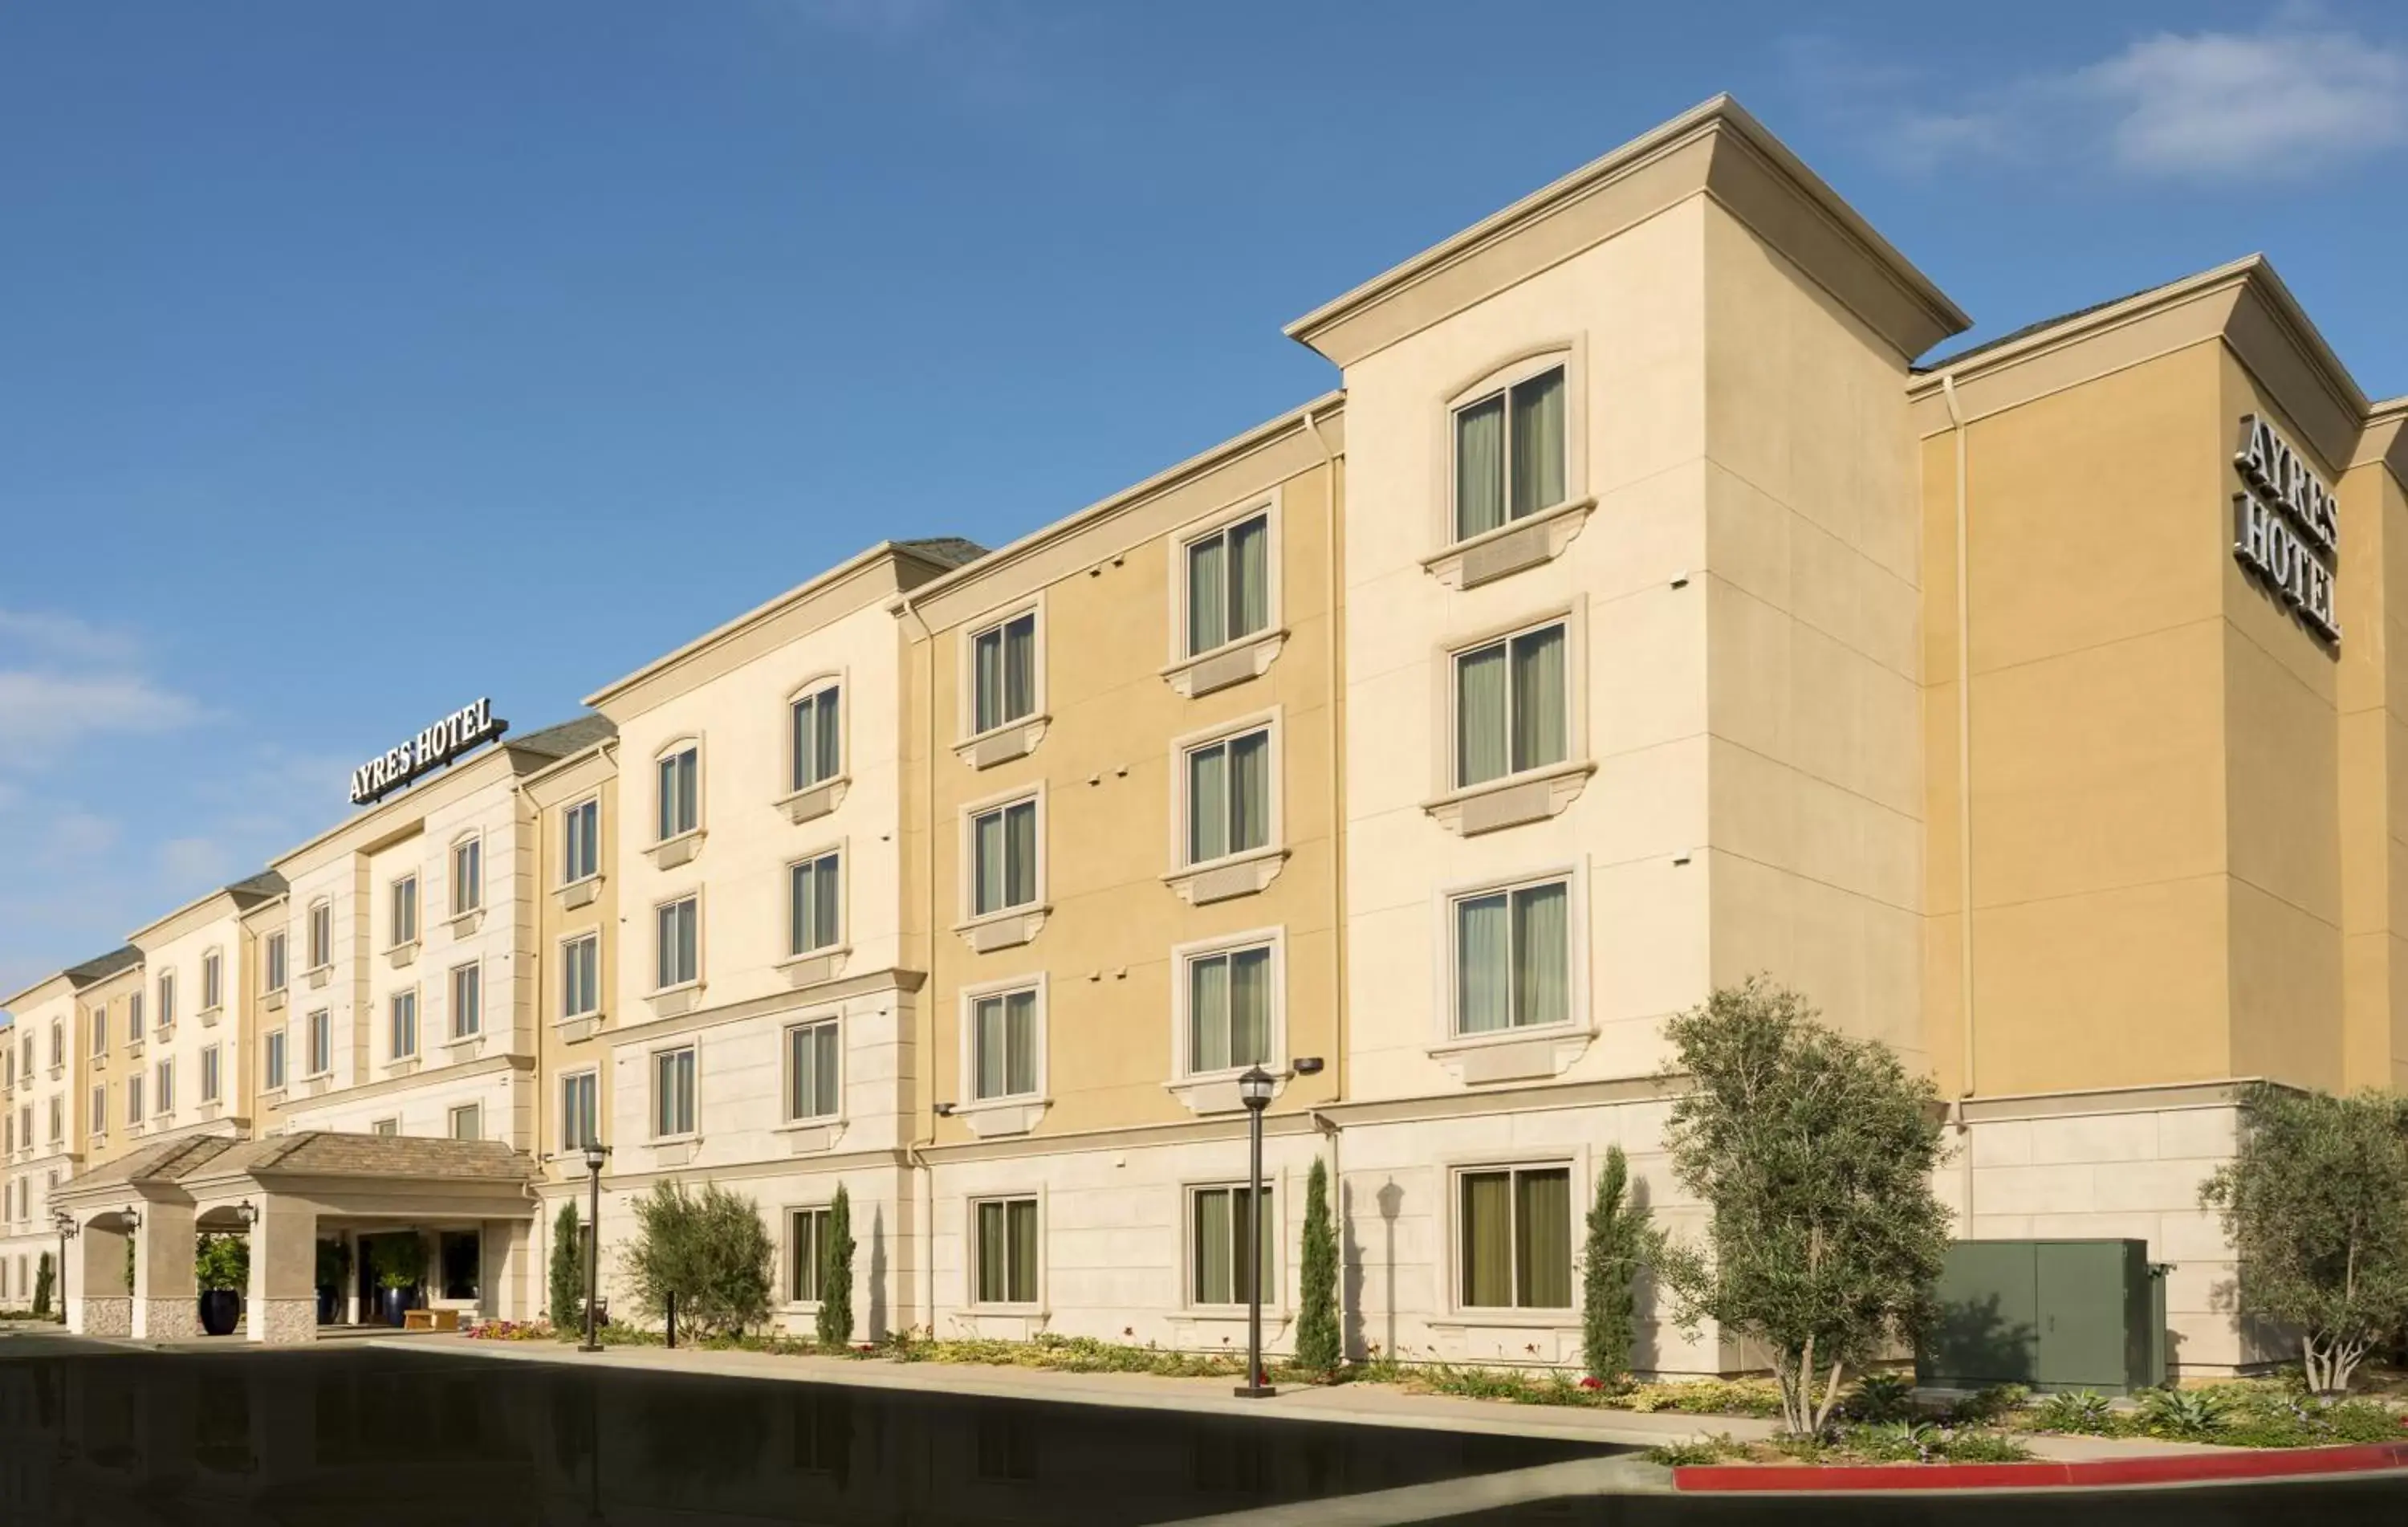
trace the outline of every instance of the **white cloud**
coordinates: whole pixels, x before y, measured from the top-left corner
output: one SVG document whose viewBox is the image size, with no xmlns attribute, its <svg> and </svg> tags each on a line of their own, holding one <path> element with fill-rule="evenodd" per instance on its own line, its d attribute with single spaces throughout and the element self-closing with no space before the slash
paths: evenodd
<svg viewBox="0 0 2408 1527">
<path fill-rule="evenodd" d="M 130 633 L 96 626 L 73 615 L 0 609 L 0 643 L 23 646 L 33 651 L 65 659 L 113 664 L 132 661 L 140 648 Z"/>
<path fill-rule="evenodd" d="M 2408 51 L 2326 23 L 2312 10 L 2286 9 L 2256 32 L 2156 33 L 2088 64 L 1969 93 L 1951 110 L 1920 109 L 1906 98 L 1923 84 L 1845 60 L 1829 45 L 1808 39 L 1791 47 L 1791 72 L 1838 111 L 1857 120 L 1892 161 L 1914 170 L 1971 159 L 2049 165 L 2098 164 L 2132 178 L 2189 180 L 2237 175 L 2291 177 L 2408 144 Z"/>
<path fill-rule="evenodd" d="M 176 729 L 199 720 L 204 713 L 194 699 L 164 689 L 139 675 L 122 673 L 78 675 L 40 670 L 0 670 L 0 768 L 41 761 L 92 736 L 113 733 L 150 734 Z"/>
</svg>

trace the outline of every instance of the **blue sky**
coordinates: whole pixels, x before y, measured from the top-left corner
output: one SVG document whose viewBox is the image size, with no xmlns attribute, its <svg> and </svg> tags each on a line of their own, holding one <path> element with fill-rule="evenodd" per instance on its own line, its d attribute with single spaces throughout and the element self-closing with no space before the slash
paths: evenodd
<svg viewBox="0 0 2408 1527">
<path fill-rule="evenodd" d="M 999 544 L 1334 384 L 1331 368 L 1279 334 L 1283 322 L 1715 91 L 1733 91 L 1992 332 L 2264 249 L 2372 395 L 2408 392 L 2408 318 L 2396 259 L 2408 236 L 2398 173 L 2408 140 L 2408 7 L 2386 4 L 1497 6 L 1090 4 L 953 0 L 414 0 L 410 3 L 125 3 L 0 6 L 0 994 L 80 958 L 337 819 L 350 766 L 481 693 L 523 729 L 566 716 L 597 685 L 881 537 L 953 533 Z"/>
</svg>

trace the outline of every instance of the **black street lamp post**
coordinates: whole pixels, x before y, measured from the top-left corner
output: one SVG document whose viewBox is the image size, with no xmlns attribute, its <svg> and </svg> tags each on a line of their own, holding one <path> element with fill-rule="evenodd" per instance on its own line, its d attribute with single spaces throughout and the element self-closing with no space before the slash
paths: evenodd
<svg viewBox="0 0 2408 1527">
<path fill-rule="evenodd" d="M 66 1317 L 67 1301 L 66 1289 L 68 1244 L 79 1232 L 71 1213 L 64 1209 L 55 1211 L 52 1219 L 60 1242 L 54 1289 L 58 1303 L 58 1317 L 63 1324 Z"/>
<path fill-rule="evenodd" d="M 589 1173 L 590 1204 L 587 1235 L 586 1281 L 584 1320 L 584 1339 L 579 1349 L 584 1352 L 601 1351 L 596 1330 L 596 1304 L 598 1282 L 598 1236 L 599 1174 L 609 1153 L 609 1147 L 590 1139 L 583 1147 L 583 1158 Z"/>
</svg>

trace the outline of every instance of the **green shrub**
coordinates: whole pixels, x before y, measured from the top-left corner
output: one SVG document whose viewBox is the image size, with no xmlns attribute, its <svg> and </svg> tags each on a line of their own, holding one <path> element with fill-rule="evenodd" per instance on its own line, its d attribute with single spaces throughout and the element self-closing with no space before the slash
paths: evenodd
<svg viewBox="0 0 2408 1527">
<path fill-rule="evenodd" d="M 1944 1434 L 1934 1448 L 1935 1454 L 1948 1462 L 1965 1463 L 2012 1462 L 2029 1461 L 2033 1456 L 2029 1448 L 2014 1438 L 1988 1431 L 1963 1431 Z"/>
<path fill-rule="evenodd" d="M 1985 1388 L 1955 1403 L 1949 1409 L 1948 1419 L 1952 1425 L 1962 1426 L 1993 1424 L 2022 1408 L 2029 1397 L 2029 1390 L 2022 1385 L 2005 1384 Z"/>
<path fill-rule="evenodd" d="M 2229 1398 L 2214 1389 L 2186 1390 L 2163 1389 L 2148 1390 L 2142 1398 L 2143 1425 L 2153 1435 L 2181 1439 L 2195 1439 L 2214 1433 L 2223 1426 L 2233 1405 Z"/>
<path fill-rule="evenodd" d="M 1842 1440 L 1850 1451 L 1879 1462 L 1926 1462 L 1932 1456 L 1942 1435 L 1939 1428 L 1933 1424 L 1899 1420 L 1854 1428 L 1842 1433 Z"/>
<path fill-rule="evenodd" d="M 1748 1448 L 1725 1433 L 1708 1437 L 1663 1444 L 1647 1449 L 1643 1455 L 1649 1462 L 1669 1467 L 1707 1465 L 1747 1457 Z"/>
<path fill-rule="evenodd" d="M 1321 1375 L 1336 1371 L 1343 1357 L 1337 1303 L 1338 1245 L 1328 1202 L 1327 1174 L 1325 1162 L 1316 1156 L 1309 1174 L 1301 1248 L 1300 1305 L 1294 1358 L 1297 1368 Z"/>
<path fill-rule="evenodd" d="M 250 1249 L 247 1238 L 237 1234 L 205 1234 L 197 1239 L 195 1245 L 195 1275 L 197 1286 L 203 1291 L 241 1290 L 249 1286 Z"/>
<path fill-rule="evenodd" d="M 343 1290 L 352 1266 L 349 1245 L 341 1239 L 320 1239 L 315 1246 L 315 1287 Z"/>
<path fill-rule="evenodd" d="M 623 1264 L 641 1310 L 665 1322 L 670 1298 L 674 1296 L 681 1321 L 701 1336 L 732 1333 L 767 1321 L 775 1250 L 754 1202 L 708 1182 L 695 1193 L 680 1181 L 663 1180 L 635 1204 L 638 1236 L 623 1256 Z"/>
<path fill-rule="evenodd" d="M 37 1317 L 47 1317 L 50 1312 L 55 1273 L 51 1253 L 46 1251 L 39 1254 L 32 1308 L 32 1313 Z"/>
<path fill-rule="evenodd" d="M 574 1200 L 565 1200 L 555 1217 L 548 1271 L 550 1320 L 555 1332 L 563 1333 L 582 1329 L 586 1270 L 580 1256 L 581 1218 Z"/>
<path fill-rule="evenodd" d="M 1775 1418 L 1783 1413 L 1780 1390 L 1769 1380 L 1704 1380 L 1635 1385 L 1619 1396 L 1615 1403 L 1621 1407 L 1643 1413 L 1672 1411 L 1686 1414 Z"/>
<path fill-rule="evenodd" d="M 1914 1386 L 1911 1376 L 1894 1373 L 1875 1373 L 1865 1376 L 1843 1405 L 1843 1412 L 1853 1420 L 1869 1423 L 1899 1421 L 1911 1418 L 1914 1409 Z"/>
<path fill-rule="evenodd" d="M 849 1195 L 844 1186 L 838 1186 L 826 1225 L 820 1280 L 820 1302 L 815 1327 L 818 1343 L 824 1348 L 841 1351 L 850 1347 L 854 1321 L 852 1304 L 853 1275 L 853 1265 L 855 1245 L 850 1227 Z"/>
<path fill-rule="evenodd" d="M 1629 1198 L 1627 1157 L 1618 1144 L 1609 1146 L 1586 1223 L 1587 1236 L 1583 1280 L 1583 1358 L 1587 1376 L 1603 1385 L 1617 1385 L 1629 1374 L 1635 1336 L 1635 1283 L 1655 1242 L 1649 1209 Z"/>
<path fill-rule="evenodd" d="M 378 1236 L 370 1242 L 369 1268 L 372 1278 L 379 1288 L 386 1289 L 405 1289 L 418 1286 L 423 1278 L 426 1260 L 424 1242 L 414 1233 L 397 1233 Z"/>
<path fill-rule="evenodd" d="M 2110 1402 L 2095 1391 L 2086 1389 L 2077 1392 L 2056 1392 L 2043 1397 L 2035 1409 L 2034 1419 L 2040 1429 L 2054 1432 L 2088 1434 L 2105 1434 L 2111 1430 L 2114 1414 Z"/>
</svg>

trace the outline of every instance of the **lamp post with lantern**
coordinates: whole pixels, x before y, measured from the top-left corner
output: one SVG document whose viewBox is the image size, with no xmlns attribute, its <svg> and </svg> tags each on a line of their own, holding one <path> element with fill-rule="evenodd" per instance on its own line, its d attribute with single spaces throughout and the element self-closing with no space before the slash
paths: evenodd
<svg viewBox="0 0 2408 1527">
<path fill-rule="evenodd" d="M 1239 1095 L 1249 1115 L 1250 1174 L 1246 1196 L 1248 1233 L 1243 1246 L 1243 1266 L 1248 1290 L 1248 1365 L 1244 1382 L 1233 1391 L 1240 1398 L 1259 1399 L 1272 1397 L 1277 1390 L 1266 1381 L 1262 1351 L 1262 1318 L 1263 1217 L 1261 1199 L 1263 1177 L 1263 1118 L 1279 1079 L 1257 1064 L 1238 1077 Z M 1316 1074 L 1324 1065 L 1319 1057 L 1304 1057 L 1293 1061 L 1290 1075 Z"/>
<path fill-rule="evenodd" d="M 578 1350 L 596 1353 L 601 1350 L 596 1329 L 596 1304 L 598 1282 L 598 1239 L 599 1175 L 610 1148 L 590 1138 L 583 1146 L 583 1159 L 589 1173 L 590 1203 L 587 1234 L 586 1279 L 584 1322 L 584 1338 Z"/>
<path fill-rule="evenodd" d="M 53 1220 L 59 1242 L 58 1263 L 54 1285 L 58 1302 L 58 1316 L 63 1324 L 66 1320 L 67 1302 L 67 1267 L 68 1243 L 78 1235 L 79 1228 L 73 1217 L 67 1210 L 54 1210 Z"/>
</svg>

